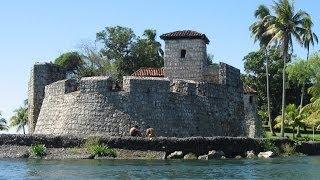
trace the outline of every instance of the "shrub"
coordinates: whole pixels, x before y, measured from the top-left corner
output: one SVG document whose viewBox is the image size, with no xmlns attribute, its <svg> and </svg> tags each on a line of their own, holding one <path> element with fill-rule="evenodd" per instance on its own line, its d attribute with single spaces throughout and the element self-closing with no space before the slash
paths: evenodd
<svg viewBox="0 0 320 180">
<path fill-rule="evenodd" d="M 88 148 L 90 149 L 88 149 L 91 154 L 95 156 L 104 156 L 117 157 L 116 151 L 113 149 L 103 145 L 94 145 L 90 147 Z"/>
<path fill-rule="evenodd" d="M 46 149 L 45 145 L 41 144 L 43 145 L 35 144 L 37 145 L 31 145 L 30 151 L 32 155 L 39 157 L 41 157 L 45 155 L 46 153 Z"/>
<path fill-rule="evenodd" d="M 117 154 L 115 150 L 102 144 L 101 142 L 101 138 L 97 136 L 91 136 L 87 138 L 84 144 L 84 148 L 86 148 L 88 152 L 94 156 L 104 156 L 117 157 Z"/>
<path fill-rule="evenodd" d="M 265 139 L 263 142 L 263 147 L 264 151 L 271 151 L 277 154 L 281 153 L 280 152 L 279 148 L 270 140 L 269 139 Z"/>
<path fill-rule="evenodd" d="M 281 151 L 282 149 L 282 154 L 288 156 L 295 155 L 296 153 L 295 149 L 292 145 L 288 144 L 284 144 L 283 146 L 282 144 Z"/>
<path fill-rule="evenodd" d="M 84 148 L 89 148 L 93 146 L 100 145 L 101 143 L 101 138 L 97 136 L 89 136 L 86 140 L 84 144 L 83 143 Z"/>
</svg>

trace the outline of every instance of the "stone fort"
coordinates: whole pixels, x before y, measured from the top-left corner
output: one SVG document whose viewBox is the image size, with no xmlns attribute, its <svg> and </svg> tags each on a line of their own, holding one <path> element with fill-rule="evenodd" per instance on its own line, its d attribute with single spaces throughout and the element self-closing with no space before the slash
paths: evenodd
<svg viewBox="0 0 320 180">
<path fill-rule="evenodd" d="M 124 76 L 121 90 L 115 89 L 115 83 L 110 77 L 102 76 L 81 78 L 80 80 L 68 79 L 66 71 L 62 68 L 51 63 L 36 63 L 31 71 L 28 94 L 29 106 L 29 119 L 28 123 L 29 133 L 40 134 L 69 135 L 84 135 L 128 136 L 130 128 L 137 124 L 143 132 L 148 126 L 155 128 L 157 136 L 180 137 L 203 136 L 207 137 L 216 136 L 240 136 L 259 137 L 261 133 L 261 121 L 257 118 L 255 92 L 252 88 L 243 85 L 240 79 L 240 70 L 224 63 L 210 64 L 207 59 L 206 45 L 210 43 L 205 34 L 188 30 L 165 33 L 159 37 L 165 41 L 164 68 L 141 68 L 130 76 Z"/>
</svg>

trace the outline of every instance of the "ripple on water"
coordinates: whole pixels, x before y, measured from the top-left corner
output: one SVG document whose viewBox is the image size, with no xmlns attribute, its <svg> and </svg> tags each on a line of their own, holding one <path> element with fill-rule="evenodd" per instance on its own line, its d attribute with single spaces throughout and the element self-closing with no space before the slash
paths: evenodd
<svg viewBox="0 0 320 180">
<path fill-rule="evenodd" d="M 29 159 L 0 159 L 0 179 L 22 179 L 29 178 L 33 179 L 42 178 L 52 178 L 59 179 L 63 178 L 72 179 L 90 179 L 94 178 L 98 179 L 111 178 L 123 179 L 134 178 L 143 178 L 166 179 L 177 178 L 200 179 L 279 179 L 319 179 L 320 175 L 320 157 L 292 157 L 288 158 L 261 159 L 221 160 L 204 161 L 170 160 L 82 160 L 51 160 Z"/>
</svg>

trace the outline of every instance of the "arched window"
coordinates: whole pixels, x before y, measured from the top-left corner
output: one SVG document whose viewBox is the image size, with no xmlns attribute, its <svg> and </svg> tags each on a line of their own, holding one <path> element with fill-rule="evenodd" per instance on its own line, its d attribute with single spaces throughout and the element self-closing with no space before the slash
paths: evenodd
<svg viewBox="0 0 320 180">
<path fill-rule="evenodd" d="M 181 52 L 180 56 L 181 58 L 185 58 L 186 54 L 186 50 L 184 49 L 182 49 Z"/>
</svg>

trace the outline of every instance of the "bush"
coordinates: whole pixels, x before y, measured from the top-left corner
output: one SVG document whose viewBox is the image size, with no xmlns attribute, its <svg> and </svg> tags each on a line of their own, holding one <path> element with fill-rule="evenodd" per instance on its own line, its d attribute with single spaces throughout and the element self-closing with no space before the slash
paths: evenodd
<svg viewBox="0 0 320 180">
<path fill-rule="evenodd" d="M 102 144 L 101 142 L 101 138 L 97 136 L 91 136 L 87 138 L 84 144 L 84 148 L 86 148 L 89 153 L 90 153 L 94 156 L 104 156 L 117 157 L 117 154 L 115 150 Z"/>
<path fill-rule="evenodd" d="M 281 150 L 282 154 L 288 156 L 295 155 L 296 153 L 295 149 L 292 145 L 288 144 L 284 144 L 286 145 L 282 145 Z"/>
<path fill-rule="evenodd" d="M 88 149 L 90 153 L 94 156 L 104 156 L 117 157 L 116 151 L 113 149 L 103 145 L 95 145 L 90 147 L 88 148 L 90 149 Z"/>
<path fill-rule="evenodd" d="M 97 136 L 89 136 L 86 140 L 84 144 L 83 143 L 84 148 L 89 148 L 96 145 L 100 145 L 101 143 L 101 138 Z"/>
<path fill-rule="evenodd" d="M 41 157 L 45 155 L 46 153 L 46 149 L 45 145 L 41 145 L 37 144 L 35 145 L 31 145 L 30 151 L 32 155 L 39 157 Z"/>
<path fill-rule="evenodd" d="M 269 139 L 266 139 L 263 141 L 263 145 L 262 143 L 264 151 L 271 151 L 277 154 L 281 153 L 280 152 L 279 148 L 270 140 Z"/>
<path fill-rule="evenodd" d="M 81 57 L 78 52 L 68 52 L 59 56 L 54 62 L 56 64 L 61 66 L 66 69 L 64 70 L 70 71 L 74 71 L 78 69 L 82 66 L 83 62 L 82 58 Z"/>
</svg>

